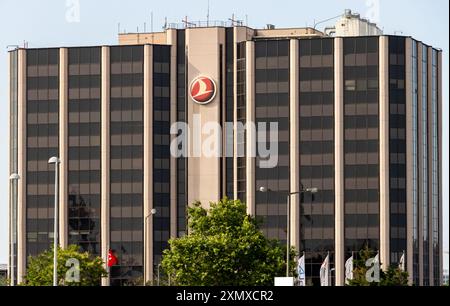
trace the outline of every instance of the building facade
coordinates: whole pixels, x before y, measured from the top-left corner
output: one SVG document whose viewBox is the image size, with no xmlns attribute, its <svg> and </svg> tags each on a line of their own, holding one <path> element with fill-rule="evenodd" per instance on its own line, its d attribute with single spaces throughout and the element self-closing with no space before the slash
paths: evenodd
<svg viewBox="0 0 450 306">
<path fill-rule="evenodd" d="M 380 253 L 382 268 L 398 264 L 403 253 L 412 285 L 440 285 L 442 281 L 442 136 L 442 52 L 410 37 L 376 35 L 368 36 L 331 36 L 310 28 L 260 30 L 235 25 L 202 27 L 170 28 L 161 33 L 120 34 L 118 46 L 22 49 L 10 51 L 10 172 L 20 174 L 20 180 L 10 182 L 12 211 L 16 213 L 10 227 L 15 234 L 11 244 L 10 267 L 14 267 L 19 283 L 26 272 L 27 258 L 49 248 L 53 240 L 54 166 L 47 163 L 50 156 L 61 158 L 59 188 L 59 240 L 61 245 L 77 244 L 84 250 L 106 259 L 109 249 L 114 249 L 119 261 L 103 284 L 122 285 L 138 279 L 153 280 L 168 239 L 186 234 L 186 206 L 199 200 L 206 207 L 225 196 L 245 201 L 249 214 L 262 218 L 262 231 L 269 237 L 286 242 L 287 212 L 286 198 L 289 193 L 313 187 L 319 190 L 314 196 L 304 194 L 291 196 L 291 244 L 306 255 L 306 275 L 308 284 L 319 284 L 319 269 L 324 258 L 330 253 L 333 283 L 344 285 L 344 263 L 352 254 L 367 245 Z M 276 166 L 268 168 L 261 166 L 265 157 L 253 153 L 260 130 L 236 128 L 237 123 L 274 124 L 278 127 L 273 137 L 278 150 Z M 193 138 L 207 139 L 209 132 L 182 134 L 182 124 L 204 126 L 209 122 L 218 123 L 223 129 L 217 156 L 199 154 Z M 178 138 L 190 143 L 181 156 L 171 155 L 171 145 Z M 206 82 L 196 82 L 198 77 L 207 77 L 213 85 L 208 103 L 199 102 L 199 94 L 209 94 Z M 271 191 L 262 194 L 260 186 Z"/>
</svg>

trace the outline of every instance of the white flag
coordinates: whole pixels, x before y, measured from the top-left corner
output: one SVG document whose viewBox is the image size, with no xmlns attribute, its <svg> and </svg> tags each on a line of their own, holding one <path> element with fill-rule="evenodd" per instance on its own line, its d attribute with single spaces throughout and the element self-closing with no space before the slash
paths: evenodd
<svg viewBox="0 0 450 306">
<path fill-rule="evenodd" d="M 405 271 L 405 253 L 404 251 L 399 261 L 399 268 L 401 271 Z"/>
<path fill-rule="evenodd" d="M 329 256 L 328 254 L 321 266 L 320 271 L 320 280 L 321 286 L 329 286 Z"/>
<path fill-rule="evenodd" d="M 345 264 L 345 283 L 348 284 L 349 284 L 349 281 L 353 279 L 353 255 L 348 259 L 347 260 Z"/>
<path fill-rule="evenodd" d="M 378 264 L 379 266 L 379 251 L 376 256 L 374 258 L 374 263 Z"/>
<path fill-rule="evenodd" d="M 299 284 L 299 286 L 305 286 L 305 279 L 306 281 L 305 274 L 305 255 L 303 255 L 298 261 L 297 269 Z"/>
</svg>

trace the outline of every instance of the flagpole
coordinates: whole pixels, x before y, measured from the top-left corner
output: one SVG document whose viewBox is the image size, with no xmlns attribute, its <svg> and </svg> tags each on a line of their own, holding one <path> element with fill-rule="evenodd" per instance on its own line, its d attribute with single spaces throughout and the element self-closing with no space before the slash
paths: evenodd
<svg viewBox="0 0 450 306">
<path fill-rule="evenodd" d="M 329 253 L 330 253 L 328 250 L 327 255 L 328 261 L 327 268 L 328 272 L 327 270 L 328 276 L 328 286 L 331 286 L 331 277 L 330 264 L 330 260 Z"/>
</svg>

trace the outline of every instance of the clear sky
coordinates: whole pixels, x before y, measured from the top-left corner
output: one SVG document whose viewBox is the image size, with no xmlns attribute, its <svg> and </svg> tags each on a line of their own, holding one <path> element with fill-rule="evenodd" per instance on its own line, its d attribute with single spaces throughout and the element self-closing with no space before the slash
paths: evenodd
<svg viewBox="0 0 450 306">
<path fill-rule="evenodd" d="M 206 20 L 208 0 L 172 0 L 151 1 L 147 0 L 43 0 L 35 1 L 13 0 L 0 0 L 0 101 L 1 105 L 0 120 L 0 159 L 0 263 L 7 263 L 8 242 L 8 86 L 7 45 L 22 45 L 26 40 L 29 47 L 36 47 L 117 44 L 118 23 L 129 32 L 143 31 L 145 22 L 147 31 L 151 30 L 151 13 L 153 12 L 153 31 L 161 31 L 166 16 L 169 22 L 181 22 L 185 15 L 191 20 Z M 386 34 L 408 35 L 433 46 L 443 49 L 444 119 L 443 128 L 444 150 L 443 154 L 444 186 L 448 186 L 449 126 L 448 99 L 449 69 L 449 0 L 323 0 L 309 1 L 287 0 L 260 0 L 256 1 L 230 0 L 210 0 L 210 20 L 227 20 L 234 13 L 237 18 L 248 21 L 250 27 L 262 27 L 269 23 L 274 24 L 278 27 L 293 27 L 312 26 L 315 21 L 323 20 L 339 15 L 347 8 L 351 9 L 377 22 Z M 444 187 L 444 249 L 448 251 L 448 237 L 449 231 L 448 188 Z M 333 25 L 334 21 L 319 25 L 320 30 L 326 25 Z M 448 254 L 444 266 L 448 268 Z"/>
</svg>

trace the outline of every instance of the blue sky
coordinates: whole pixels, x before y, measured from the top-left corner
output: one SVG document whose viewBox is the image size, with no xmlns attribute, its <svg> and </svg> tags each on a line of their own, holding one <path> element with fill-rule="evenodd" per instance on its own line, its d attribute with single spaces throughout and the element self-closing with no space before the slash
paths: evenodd
<svg viewBox="0 0 450 306">
<path fill-rule="evenodd" d="M 35 1 L 13 0 L 0 0 L 0 101 L 1 105 L 0 118 L 0 157 L 0 263 L 7 263 L 8 249 L 8 152 L 8 98 L 7 45 L 22 45 L 26 40 L 29 47 L 63 46 L 117 44 L 118 23 L 129 32 L 142 31 L 145 23 L 148 31 L 151 26 L 151 12 L 153 12 L 153 30 L 160 31 L 166 17 L 169 22 L 180 22 L 186 15 L 191 20 L 206 20 L 208 0 L 177 1 L 173 0 L 156 1 L 134 0 L 123 1 L 113 0 L 43 0 Z M 436 47 L 443 49 L 444 119 L 443 129 L 444 149 L 443 158 L 444 180 L 443 186 L 448 186 L 448 146 L 449 118 L 448 107 L 449 55 L 449 2 L 445 0 L 338 0 L 299 1 L 289 0 L 265 0 L 253 1 L 231 0 L 224 1 L 210 0 L 210 20 L 227 20 L 234 13 L 237 18 L 248 21 L 250 27 L 262 27 L 270 22 L 278 27 L 295 27 L 310 26 L 316 21 L 327 19 L 342 13 L 344 9 L 349 8 L 377 22 L 386 34 L 400 34 L 414 37 Z M 448 189 L 444 187 L 444 249 L 448 250 L 448 236 L 449 232 Z M 78 6 L 80 15 L 73 14 Z M 448 255 L 444 263 L 448 269 Z M 332 25 L 334 21 L 318 26 Z"/>
</svg>

